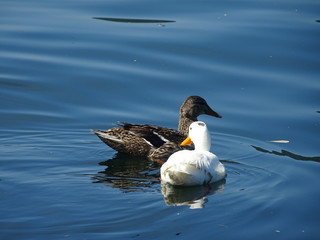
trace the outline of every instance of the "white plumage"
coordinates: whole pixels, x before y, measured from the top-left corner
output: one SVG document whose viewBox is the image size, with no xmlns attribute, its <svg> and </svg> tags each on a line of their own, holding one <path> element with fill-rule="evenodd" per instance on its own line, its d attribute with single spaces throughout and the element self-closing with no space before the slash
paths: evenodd
<svg viewBox="0 0 320 240">
<path fill-rule="evenodd" d="M 211 140 L 208 129 L 205 123 L 200 121 L 198 121 L 191 124 L 189 128 L 189 135 L 187 139 L 180 144 L 183 145 L 189 144 L 193 142 L 195 146 L 195 150 L 185 150 L 179 151 L 171 155 L 167 161 L 161 166 L 161 181 L 176 185 L 183 185 L 188 186 L 209 184 L 225 178 L 226 174 L 225 168 L 216 155 L 210 152 Z"/>
</svg>

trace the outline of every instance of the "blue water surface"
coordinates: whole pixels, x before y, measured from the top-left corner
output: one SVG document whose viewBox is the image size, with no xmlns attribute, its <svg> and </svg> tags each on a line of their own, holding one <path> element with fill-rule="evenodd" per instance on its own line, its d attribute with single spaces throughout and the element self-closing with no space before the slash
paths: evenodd
<svg viewBox="0 0 320 240">
<path fill-rule="evenodd" d="M 320 168 L 320 62 L 319 58 L 320 2 L 312 0 L 215 1 L 146 1 L 142 0 L 128 1 L 60 1 L 9 1 L 3 0 L 0 9 L 0 150 L 0 201 L 1 205 L 0 234 L 1 239 L 261 239 L 319 239 L 320 212 L 318 205 L 320 194 L 318 183 Z M 212 108 L 222 115 L 222 119 L 201 116 L 211 130 L 213 152 L 217 154 L 227 168 L 228 175 L 225 181 L 207 187 L 177 188 L 162 186 L 159 177 L 159 166 L 144 159 L 119 154 L 107 146 L 91 133 L 91 129 L 108 129 L 118 122 L 147 123 L 177 128 L 179 105 L 190 95 L 203 96 Z"/>
</svg>

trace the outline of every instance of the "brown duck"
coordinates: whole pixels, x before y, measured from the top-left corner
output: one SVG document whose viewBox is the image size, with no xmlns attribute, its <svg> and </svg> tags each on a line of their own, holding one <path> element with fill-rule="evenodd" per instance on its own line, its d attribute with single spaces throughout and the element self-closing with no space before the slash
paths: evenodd
<svg viewBox="0 0 320 240">
<path fill-rule="evenodd" d="M 180 108 L 180 114 L 178 130 L 152 125 L 143 125 L 124 123 L 119 123 L 118 126 L 105 131 L 99 130 L 93 130 L 93 132 L 106 144 L 119 152 L 137 156 L 147 157 L 151 160 L 156 161 L 166 161 L 171 154 L 182 149 L 190 148 L 190 146 L 180 146 L 180 144 L 188 135 L 189 126 L 192 122 L 197 121 L 197 117 L 202 114 L 213 116 L 221 119 L 221 115 L 212 110 L 204 99 L 198 96 L 189 96 L 183 103 Z"/>
</svg>

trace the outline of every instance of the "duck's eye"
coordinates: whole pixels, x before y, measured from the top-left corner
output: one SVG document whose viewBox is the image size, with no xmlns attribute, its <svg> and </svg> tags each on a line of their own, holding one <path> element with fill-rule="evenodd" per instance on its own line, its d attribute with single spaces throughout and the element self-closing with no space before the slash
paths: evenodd
<svg viewBox="0 0 320 240">
<path fill-rule="evenodd" d="M 192 130 L 192 127 L 190 127 L 189 130 Z"/>
</svg>

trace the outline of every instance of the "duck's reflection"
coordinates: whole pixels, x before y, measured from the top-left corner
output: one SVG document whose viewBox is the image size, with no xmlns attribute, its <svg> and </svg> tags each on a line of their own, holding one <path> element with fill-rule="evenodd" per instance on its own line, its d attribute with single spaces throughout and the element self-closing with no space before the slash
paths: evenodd
<svg viewBox="0 0 320 240">
<path fill-rule="evenodd" d="M 124 192 L 161 192 L 167 205 L 179 206 L 184 205 L 189 205 L 191 209 L 203 208 L 207 201 L 207 196 L 213 194 L 222 192 L 226 180 L 223 180 L 214 184 L 206 186 L 184 187 L 174 186 L 167 184 L 161 183 L 160 178 L 160 166 L 145 158 L 139 158 L 117 153 L 113 158 L 99 163 L 99 165 L 106 166 L 105 170 L 99 172 L 92 177 L 93 183 L 103 183 L 107 186 L 120 189 Z"/>
<path fill-rule="evenodd" d="M 169 205 L 179 206 L 184 205 L 189 205 L 191 209 L 196 209 L 203 208 L 206 202 L 208 201 L 207 196 L 213 194 L 222 192 L 224 188 L 225 179 L 211 185 L 201 186 L 185 187 L 179 186 L 175 186 L 165 183 L 161 183 L 162 189 L 162 193 L 166 204 Z"/>
<path fill-rule="evenodd" d="M 117 153 L 113 158 L 99 163 L 99 165 L 106 166 L 106 169 L 97 173 L 96 175 L 92 177 L 94 183 L 109 183 L 105 186 L 110 186 L 115 188 L 119 188 L 125 192 L 146 191 L 155 190 L 155 185 L 160 185 L 159 175 L 159 166 L 156 164 L 145 158 L 141 158 L 129 156 L 124 154 Z"/>
</svg>

